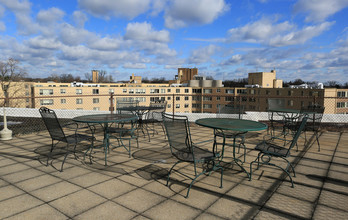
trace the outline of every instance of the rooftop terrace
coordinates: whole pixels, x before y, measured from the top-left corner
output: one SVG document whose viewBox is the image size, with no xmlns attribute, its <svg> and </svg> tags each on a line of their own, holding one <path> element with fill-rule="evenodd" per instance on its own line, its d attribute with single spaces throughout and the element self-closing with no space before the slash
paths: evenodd
<svg viewBox="0 0 348 220">
<path fill-rule="evenodd" d="M 304 145 L 304 139 L 299 138 L 299 151 L 293 150 L 291 158 L 296 170 L 295 188 L 291 188 L 288 177 L 278 169 L 266 165 L 254 171 L 252 181 L 248 181 L 246 174 L 242 172 L 238 166 L 226 166 L 224 171 L 223 188 L 219 188 L 219 173 L 213 173 L 209 176 L 201 176 L 192 188 L 188 199 L 184 198 L 189 181 L 184 181 L 183 177 L 175 173 L 170 177 L 179 181 L 170 181 L 170 187 L 165 186 L 167 172 L 175 160 L 171 155 L 167 141 L 161 133 L 151 138 L 151 142 L 141 136 L 139 140 L 139 148 L 133 143 L 132 157 L 128 158 L 128 153 L 121 149 L 113 149 L 108 156 L 108 166 L 104 166 L 103 152 L 96 150 L 93 160 L 93 164 L 85 163 L 79 153 L 77 159 L 70 155 L 64 166 L 64 171 L 60 172 L 51 166 L 46 167 L 42 164 L 49 149 L 51 141 L 47 132 L 16 136 L 11 141 L 0 141 L 0 219 L 94 219 L 98 218 L 109 219 L 289 219 L 343 219 L 348 217 L 348 133 L 324 131 L 320 136 L 321 149 L 320 153 L 312 137 L 309 144 Z M 246 140 L 247 154 L 244 166 L 248 171 L 249 163 L 256 157 L 257 152 L 252 150 L 257 142 L 261 140 L 265 133 L 249 132 Z M 193 141 L 204 141 L 212 138 L 212 130 L 192 124 L 191 129 Z M 184 173 L 192 171 L 192 166 L 184 164 L 180 169 Z M 59 167 L 62 159 L 58 157 L 53 162 L 54 166 Z M 207 142 L 200 145 L 211 149 L 212 142 Z M 86 146 L 80 146 L 80 151 L 84 150 Z"/>
</svg>

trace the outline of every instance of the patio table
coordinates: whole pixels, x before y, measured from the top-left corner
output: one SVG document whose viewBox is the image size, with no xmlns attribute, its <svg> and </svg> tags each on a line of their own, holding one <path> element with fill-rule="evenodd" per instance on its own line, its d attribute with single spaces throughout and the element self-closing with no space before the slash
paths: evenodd
<svg viewBox="0 0 348 220">
<path fill-rule="evenodd" d="M 195 123 L 201 126 L 207 127 L 209 128 L 213 128 L 215 134 L 215 130 L 228 131 L 232 131 L 236 133 L 233 137 L 233 162 L 235 162 L 248 176 L 249 179 L 250 175 L 245 169 L 239 162 L 243 163 L 240 159 L 236 158 L 235 154 L 236 142 L 236 138 L 239 134 L 246 133 L 250 131 L 258 131 L 267 129 L 267 125 L 263 123 L 255 121 L 242 119 L 224 118 L 203 118 L 195 121 Z M 225 137 L 224 135 L 223 140 L 222 149 L 220 161 L 221 162 L 223 158 L 225 145 Z M 216 142 L 215 137 L 214 140 L 214 147 L 215 149 Z"/>
<path fill-rule="evenodd" d="M 109 134 L 108 129 L 109 131 L 110 124 L 115 123 L 129 122 L 130 121 L 137 120 L 137 116 L 136 115 L 128 114 L 94 114 L 90 115 L 85 115 L 76 117 L 72 119 L 73 121 L 83 123 L 87 123 L 90 127 L 90 124 L 100 124 L 103 128 L 104 133 L 104 137 L 103 141 L 105 154 L 105 165 L 107 165 L 107 155 L 109 148 Z M 85 152 L 87 153 L 90 149 L 89 149 Z"/>
</svg>

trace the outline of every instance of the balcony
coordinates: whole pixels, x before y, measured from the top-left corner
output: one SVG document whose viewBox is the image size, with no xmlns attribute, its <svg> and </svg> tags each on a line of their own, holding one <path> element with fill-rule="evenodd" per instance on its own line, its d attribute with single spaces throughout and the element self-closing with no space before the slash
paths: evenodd
<svg viewBox="0 0 348 220">
<path fill-rule="evenodd" d="M 242 172 L 238 166 L 225 165 L 223 184 L 223 189 L 219 188 L 219 173 L 213 173 L 209 176 L 201 176 L 192 188 L 188 199 L 184 198 L 188 181 L 176 174 L 170 177 L 176 180 L 170 182 L 170 187 L 165 186 L 167 171 L 175 161 L 171 155 L 167 140 L 161 132 L 153 137 L 150 142 L 140 134 L 139 139 L 139 149 L 133 143 L 132 157 L 128 158 L 128 152 L 121 149 L 111 150 L 108 156 L 108 166 L 104 166 L 102 150 L 96 150 L 93 156 L 93 164 L 85 163 L 82 156 L 86 146 L 79 146 L 78 160 L 70 155 L 66 162 L 62 173 L 50 166 L 46 167 L 40 162 L 44 161 L 50 146 L 51 140 L 46 130 L 38 129 L 31 133 L 17 135 L 10 141 L 0 141 L 0 218 L 24 219 L 28 218 L 73 219 L 81 219 L 102 217 L 106 219 L 133 219 L 137 218 L 158 219 L 277 219 L 281 218 L 306 219 L 344 219 L 348 214 L 346 203 L 348 196 L 348 134 L 346 129 L 335 127 L 336 129 L 323 129 L 320 135 L 321 151 L 318 152 L 316 143 L 311 135 L 307 134 L 310 141 L 305 146 L 304 139 L 299 138 L 299 151 L 293 150 L 290 159 L 296 168 L 295 188 L 291 188 L 290 180 L 278 169 L 264 166 L 253 172 L 252 181 L 248 181 L 246 174 Z M 213 134 L 211 129 L 200 127 L 191 122 L 192 141 L 205 142 L 199 145 L 210 149 L 212 145 L 211 139 Z M 255 144 L 262 139 L 265 132 L 249 132 L 246 139 L 247 152 L 244 167 L 249 170 L 249 164 L 256 156 L 257 152 L 252 150 Z M 181 172 L 192 172 L 192 166 L 180 166 Z M 57 153 L 57 158 L 53 161 L 53 165 L 59 167 L 62 159 Z M 96 146 L 102 144 L 101 132 L 99 129 Z M 191 114 L 194 120 L 200 114 Z M 231 149 L 227 149 L 227 153 L 231 153 Z M 37 123 L 36 128 L 41 127 Z"/>
</svg>

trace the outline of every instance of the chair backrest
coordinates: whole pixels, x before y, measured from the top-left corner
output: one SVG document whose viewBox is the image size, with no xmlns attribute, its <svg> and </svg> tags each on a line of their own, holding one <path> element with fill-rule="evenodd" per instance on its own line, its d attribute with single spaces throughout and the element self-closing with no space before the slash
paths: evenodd
<svg viewBox="0 0 348 220">
<path fill-rule="evenodd" d="M 117 101 L 116 105 L 116 109 L 118 113 L 123 114 L 133 114 L 132 111 L 125 110 L 121 110 L 118 108 L 127 107 L 134 107 L 139 105 L 139 101 L 135 100 L 133 102 L 133 100 L 131 101 Z"/>
<path fill-rule="evenodd" d="M 295 134 L 289 146 L 287 154 L 288 155 L 290 154 L 290 150 L 294 147 L 297 142 L 297 141 L 303 130 L 307 121 L 308 117 L 307 113 L 306 115 L 305 113 L 304 116 L 303 115 L 302 120 L 299 127 L 298 128 L 298 129 Z"/>
<path fill-rule="evenodd" d="M 164 102 L 152 102 L 150 103 L 150 107 L 157 107 L 159 108 L 149 110 L 149 111 L 146 115 L 146 119 L 154 119 L 160 121 L 162 121 L 162 113 L 166 113 L 167 101 L 162 101 Z"/>
<path fill-rule="evenodd" d="M 66 137 L 62 128 L 56 115 L 56 113 L 52 110 L 45 107 L 41 107 L 39 110 L 45 125 L 52 139 L 55 140 L 63 141 L 66 140 Z"/>
<path fill-rule="evenodd" d="M 285 108 L 285 101 L 284 99 L 274 98 L 268 98 L 267 100 L 268 106 L 268 110 L 281 109 Z"/>
<path fill-rule="evenodd" d="M 244 110 L 244 106 L 242 105 L 233 106 L 231 105 L 226 105 L 219 108 L 219 114 L 218 112 L 217 117 L 225 117 L 241 119 L 243 118 Z"/>
<path fill-rule="evenodd" d="M 314 106 L 309 106 L 306 108 L 301 110 L 306 113 L 307 111 L 308 115 L 308 120 L 306 126 L 307 131 L 308 129 L 314 131 L 318 131 L 320 127 L 323 116 L 325 109 L 325 107 L 316 105 L 312 105 Z"/>
<path fill-rule="evenodd" d="M 182 116 L 163 113 L 163 121 L 166 131 L 166 135 L 167 135 L 171 151 L 174 156 L 179 155 L 176 153 L 193 153 L 192 144 L 188 119 L 186 116 Z"/>
</svg>

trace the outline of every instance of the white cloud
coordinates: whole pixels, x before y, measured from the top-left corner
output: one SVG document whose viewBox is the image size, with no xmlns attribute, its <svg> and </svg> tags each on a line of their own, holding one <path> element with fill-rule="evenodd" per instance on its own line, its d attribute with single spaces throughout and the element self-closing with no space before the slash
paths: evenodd
<svg viewBox="0 0 348 220">
<path fill-rule="evenodd" d="M 73 46 L 77 46 L 77 45 L 86 43 L 87 41 L 91 41 L 91 42 L 96 39 L 96 35 L 93 33 L 81 28 L 77 28 L 68 24 L 63 24 L 65 25 L 62 25 L 59 35 L 60 40 L 65 44 Z"/>
<path fill-rule="evenodd" d="M 220 48 L 214 45 L 208 45 L 210 46 L 203 47 L 192 51 L 189 60 L 188 58 L 188 63 L 197 64 L 199 64 L 211 61 L 212 57 L 218 49 Z"/>
<path fill-rule="evenodd" d="M 105 38 L 99 38 L 93 41 L 89 42 L 88 46 L 93 49 L 100 50 L 108 51 L 109 50 L 117 50 L 121 48 L 121 46 L 125 43 L 120 39 L 111 38 L 107 37 L 103 37 Z"/>
<path fill-rule="evenodd" d="M 51 8 L 47 10 L 41 10 L 37 15 L 37 20 L 40 24 L 47 25 L 53 24 L 63 19 L 65 12 L 57 8 Z"/>
<path fill-rule="evenodd" d="M 132 19 L 145 12 L 149 9 L 150 5 L 150 0 L 116 0 L 118 1 L 112 0 L 78 0 L 79 7 L 96 16 L 101 17 L 107 18 L 112 17 L 123 17 L 128 19 Z"/>
<path fill-rule="evenodd" d="M 52 50 L 54 49 L 58 49 L 62 46 L 61 42 L 57 41 L 56 39 L 50 38 L 45 38 L 41 36 L 37 36 L 37 37 L 32 38 L 28 40 L 28 44 L 31 48 L 40 49 L 48 49 Z"/>
<path fill-rule="evenodd" d="M 237 54 L 235 55 L 234 55 L 230 58 L 227 60 L 222 62 L 221 65 L 234 65 L 238 64 L 242 62 L 242 55 L 238 54 Z"/>
<path fill-rule="evenodd" d="M 166 30 L 154 31 L 151 24 L 146 22 L 141 23 L 135 22 L 137 23 L 130 23 L 127 25 L 126 32 L 124 38 L 128 40 L 152 41 L 159 42 L 169 42 L 170 38 L 169 36 L 169 32 Z"/>
<path fill-rule="evenodd" d="M 0 31 L 5 31 L 6 30 L 6 26 L 4 22 L 0 21 Z"/>
<path fill-rule="evenodd" d="M 180 28 L 185 27 L 192 24 L 198 25 L 202 25 L 211 23 L 222 14 L 229 9 L 228 5 L 226 4 L 224 0 L 173 0 L 172 4 L 165 10 L 165 23 L 166 27 L 171 28 Z"/>
<path fill-rule="evenodd" d="M 146 64 L 142 63 L 128 63 L 130 62 L 126 63 L 123 65 L 123 68 L 128 69 L 146 69 Z"/>
<path fill-rule="evenodd" d="M 75 23 L 77 27 L 82 27 L 80 28 L 84 27 L 85 22 L 88 20 L 87 15 L 80 11 L 74 11 L 73 13 L 73 17 L 74 23 Z"/>
<path fill-rule="evenodd" d="M 325 22 L 317 25 L 309 26 L 305 26 L 302 30 L 298 30 L 295 24 L 291 24 L 287 21 L 277 24 L 273 20 L 266 18 L 262 18 L 262 19 L 253 23 L 250 23 L 242 27 L 230 29 L 228 32 L 229 36 L 229 40 L 233 42 L 243 42 L 256 43 L 273 46 L 284 46 L 302 44 L 315 37 L 319 35 L 323 32 L 329 29 L 335 22 Z"/>
<path fill-rule="evenodd" d="M 294 9 L 293 7 L 295 13 L 301 13 L 308 12 L 308 14 L 306 17 L 306 22 L 319 22 L 323 21 L 328 17 L 348 6 L 348 0 L 300 0 L 294 5 Z"/>
</svg>

